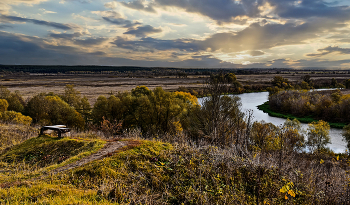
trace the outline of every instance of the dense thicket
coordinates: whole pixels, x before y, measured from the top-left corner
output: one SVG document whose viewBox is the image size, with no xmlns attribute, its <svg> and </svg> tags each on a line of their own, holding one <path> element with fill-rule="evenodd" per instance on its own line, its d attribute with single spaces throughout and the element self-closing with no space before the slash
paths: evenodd
<svg viewBox="0 0 350 205">
<path fill-rule="evenodd" d="M 198 106 L 196 97 L 188 93 L 180 92 L 165 92 L 161 87 L 156 88 L 152 91 L 144 86 L 139 86 L 132 90 L 131 93 L 120 93 L 116 96 L 112 95 L 107 98 L 104 95 L 99 97 L 93 107 L 92 112 L 92 118 L 94 123 L 98 125 L 105 120 L 115 123 L 122 123 L 123 129 L 139 128 L 145 134 L 161 134 L 168 133 L 175 134 L 182 131 L 184 126 L 186 126 L 186 121 L 185 116 L 193 109 Z"/>
<path fill-rule="evenodd" d="M 343 95 L 339 90 L 332 92 L 314 92 L 295 90 L 288 90 L 286 91 L 281 91 L 275 94 L 269 96 L 269 103 L 270 109 L 276 112 L 293 114 L 298 117 L 303 117 L 310 116 L 327 121 L 334 122 L 339 122 L 350 123 L 350 95 Z"/>
</svg>

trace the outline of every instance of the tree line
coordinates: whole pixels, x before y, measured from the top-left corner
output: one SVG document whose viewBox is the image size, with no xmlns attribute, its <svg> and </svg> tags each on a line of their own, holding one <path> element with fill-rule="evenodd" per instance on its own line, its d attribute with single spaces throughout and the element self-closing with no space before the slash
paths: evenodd
<svg viewBox="0 0 350 205">
<path fill-rule="evenodd" d="M 317 92 L 316 91 L 312 92 L 305 90 L 285 90 L 269 96 L 269 103 L 270 109 L 276 112 L 282 113 L 286 113 L 291 114 L 297 117 L 306 117 L 310 116 L 319 119 L 332 122 L 337 122 L 350 123 L 350 95 L 343 95 L 340 90 L 333 91 Z"/>
</svg>

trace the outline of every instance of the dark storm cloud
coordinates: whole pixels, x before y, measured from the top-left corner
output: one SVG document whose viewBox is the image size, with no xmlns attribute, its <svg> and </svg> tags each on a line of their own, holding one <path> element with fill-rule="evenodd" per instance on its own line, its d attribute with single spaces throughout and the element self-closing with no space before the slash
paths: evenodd
<svg viewBox="0 0 350 205">
<path fill-rule="evenodd" d="M 140 10 L 148 12 L 154 13 L 156 12 L 153 7 L 152 5 L 146 6 L 144 4 L 145 1 L 140 0 L 136 0 L 131 2 L 125 3 L 127 2 L 121 2 L 122 4 L 123 5 L 129 8 L 133 9 Z"/>
<path fill-rule="evenodd" d="M 335 53 L 342 54 L 350 54 L 350 48 L 341 48 L 337 46 L 328 46 L 328 47 L 321 49 L 316 50 L 321 53 L 313 54 L 307 54 L 307 56 L 314 57 L 319 57 L 332 53 L 337 52 Z"/>
<path fill-rule="evenodd" d="M 16 36 L 14 36 L 11 34 L 3 32 L 0 32 L 0 51 L 1 53 L 5 51 L 9 53 L 15 53 L 22 54 L 35 52 L 40 51 L 40 46 L 34 43 L 25 41 Z"/>
<path fill-rule="evenodd" d="M 235 22 L 235 17 L 241 17 L 245 16 L 250 17 L 262 17 L 259 8 L 267 3 L 268 3 L 274 8 L 270 14 L 276 14 L 283 18 L 290 18 L 303 19 L 313 17 L 331 18 L 342 21 L 350 19 L 350 6 L 335 6 L 336 2 L 330 3 L 323 0 L 244 0 L 237 1 L 231 0 L 200 0 L 202 1 L 194 0 L 155 0 L 146 7 L 145 4 L 145 0 L 136 0 L 127 3 L 125 2 L 120 2 L 125 6 L 133 9 L 154 12 L 156 7 L 160 7 L 164 8 L 175 7 L 181 8 L 192 13 L 198 13 L 202 15 L 207 16 L 219 23 L 228 22 Z"/>
<path fill-rule="evenodd" d="M 85 53 L 78 49 L 73 47 L 67 46 L 60 46 L 48 45 L 44 43 L 44 39 L 20 35 L 12 34 L 0 31 L 0 62 L 3 64 L 15 64 L 48 65 L 58 64 L 63 65 L 72 65 L 83 64 L 89 62 L 89 59 L 93 59 L 94 54 Z M 99 53 L 95 55 L 100 55 L 103 53 Z"/>
<path fill-rule="evenodd" d="M 74 43 L 78 45 L 84 46 L 88 46 L 99 45 L 108 40 L 107 38 L 86 38 L 88 39 L 84 39 L 80 40 L 81 39 L 74 40 Z"/>
<path fill-rule="evenodd" d="M 140 27 L 130 29 L 126 32 L 123 34 L 128 34 L 135 35 L 137 37 L 144 37 L 150 34 L 159 33 L 163 32 L 162 31 L 162 29 L 157 29 L 149 25 L 145 25 L 147 26 L 138 26 Z"/>
<path fill-rule="evenodd" d="M 118 65 L 140 66 L 185 67 L 228 67 L 231 63 L 224 62 L 211 56 L 204 56 L 183 61 L 173 62 L 169 62 L 166 60 L 162 61 L 158 60 L 134 60 L 126 58 L 121 58 L 105 57 L 105 53 L 100 51 L 91 53 L 86 53 L 73 47 L 65 46 L 59 46 L 47 45 L 43 43 L 43 39 L 33 38 L 26 36 L 20 36 L 0 31 L 0 62 L 3 64 L 17 64 L 40 65 L 58 65 L 56 64 L 65 65 Z"/>
<path fill-rule="evenodd" d="M 210 51 L 235 52 L 239 52 L 249 50 L 256 50 L 273 48 L 273 47 L 286 45 L 301 44 L 306 40 L 312 39 L 318 37 L 317 35 L 325 31 L 344 26 L 332 23 L 334 22 L 319 21 L 318 22 L 308 23 L 297 25 L 291 23 L 283 24 L 267 24 L 262 26 L 258 23 L 251 24 L 250 26 L 239 32 L 225 33 L 218 33 L 211 36 L 204 40 L 185 39 L 167 40 L 162 40 L 151 38 L 144 38 L 134 41 L 129 41 L 123 38 L 117 38 L 114 43 L 119 47 L 136 51 L 159 50 L 171 50 L 175 49 L 192 52 L 209 50 Z M 252 54 L 261 54 L 256 52 Z"/>
<path fill-rule="evenodd" d="M 67 24 L 63 24 L 59 23 L 46 21 L 34 19 L 19 17 L 15 16 L 11 16 L 1 15 L 0 18 L 1 21 L 9 22 L 13 22 L 30 23 L 51 27 L 64 30 L 69 30 L 73 29 L 73 27 Z"/>
<path fill-rule="evenodd" d="M 50 37 L 58 39 L 63 39 L 70 40 L 74 38 L 76 38 L 82 36 L 82 34 L 77 32 L 73 34 L 63 33 L 58 34 L 52 33 L 49 34 Z"/>
<path fill-rule="evenodd" d="M 70 34 L 66 33 L 62 33 L 58 34 L 50 33 L 49 36 L 50 37 L 57 39 L 62 39 L 70 41 L 72 41 L 74 44 L 82 46 L 88 46 L 99 45 L 108 40 L 108 38 L 104 38 L 102 37 L 98 38 L 94 38 L 76 39 L 77 38 L 82 37 L 82 36 L 87 33 L 83 33 L 75 32 L 77 33 Z"/>
<path fill-rule="evenodd" d="M 198 13 L 202 15 L 207 16 L 219 22 L 232 22 L 235 17 L 240 17 L 245 16 L 254 17 L 259 16 L 259 11 L 258 7 L 264 3 L 264 0 L 243 0 L 239 1 L 227 0 L 200 0 L 202 1 L 194 0 L 155 0 L 156 6 L 167 7 L 176 7 L 185 9 L 187 12 Z"/>
<path fill-rule="evenodd" d="M 334 4 L 330 4 L 323 0 L 301 0 L 303 1 L 295 0 L 267 0 L 270 4 L 275 7 L 274 12 L 278 15 L 283 18 L 303 18 L 318 17 L 335 19 L 343 21 L 350 19 L 350 6 L 334 6 Z M 337 2 L 332 2 L 335 3 Z"/>
<path fill-rule="evenodd" d="M 117 25 L 123 25 L 123 27 L 128 28 L 132 27 L 136 25 L 140 25 L 140 23 L 138 22 L 134 22 L 136 23 L 129 21 L 131 20 L 128 20 L 121 18 L 106 17 L 102 17 L 104 20 L 110 23 Z"/>
<path fill-rule="evenodd" d="M 200 56 L 196 55 L 189 59 L 181 61 L 176 61 L 170 62 L 165 59 L 163 60 L 136 60 L 124 58 L 105 57 L 105 53 L 100 51 L 97 52 L 87 53 L 82 50 L 67 46 L 55 46 L 45 44 L 43 39 L 20 35 L 12 34 L 0 31 L 0 63 L 5 64 L 54 65 L 97 65 L 138 66 L 178 67 L 199 68 L 247 68 L 258 67 L 262 68 L 267 67 L 291 67 L 295 66 L 312 67 L 329 67 L 327 68 L 338 67 L 350 63 L 350 60 L 333 61 L 311 60 L 302 59 L 297 61 L 293 61 L 293 65 L 288 65 L 289 60 L 285 59 L 278 59 L 264 63 L 255 63 L 246 65 L 236 64 L 226 62 L 209 55 Z M 174 42 L 166 42 L 172 44 Z"/>
<path fill-rule="evenodd" d="M 201 49 L 198 44 L 192 42 L 190 42 L 194 40 L 187 39 L 167 40 L 161 40 L 149 37 L 134 41 L 129 41 L 123 38 L 119 37 L 117 37 L 117 39 L 113 42 L 117 47 L 131 50 L 136 51 L 143 51 L 164 50 L 170 50 L 175 49 L 183 51 L 188 51 L 193 52 L 201 50 Z"/>
</svg>

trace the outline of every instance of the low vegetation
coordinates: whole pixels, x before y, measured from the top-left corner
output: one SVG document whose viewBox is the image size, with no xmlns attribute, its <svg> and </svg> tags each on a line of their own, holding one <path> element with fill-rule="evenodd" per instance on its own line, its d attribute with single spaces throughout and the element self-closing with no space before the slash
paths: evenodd
<svg viewBox="0 0 350 205">
<path fill-rule="evenodd" d="M 101 96 L 93 106 L 71 86 L 67 86 L 63 95 L 44 93 L 33 97 L 24 104 L 23 114 L 27 113 L 35 123 L 42 124 L 48 123 L 67 124 L 75 128 L 72 136 L 59 139 L 54 136 L 38 134 L 38 130 L 25 123 L 12 120 L 8 121 L 0 127 L 1 140 L 0 155 L 0 204 L 347 204 L 350 199 L 349 174 L 349 165 L 350 159 L 348 153 L 335 153 L 328 149 L 329 139 L 329 124 L 321 120 L 310 124 L 308 129 L 303 131 L 298 120 L 287 120 L 283 125 L 277 126 L 270 123 L 253 121 L 252 113 L 242 111 L 240 97 L 222 95 L 241 88 L 233 74 L 219 74 L 211 76 L 205 88 L 209 94 L 200 107 L 195 96 L 185 92 L 168 92 L 160 88 L 151 90 L 144 86 L 136 87 L 129 93 L 112 94 L 107 97 Z M 105 153 L 102 158 L 70 169 L 58 169 L 78 161 L 97 152 L 106 146 L 119 140 L 127 145 L 114 152 Z M 8 110 L 11 103 L 4 98 L 0 102 L 1 113 L 16 110 Z M 345 140 L 349 138 L 348 126 L 344 131 Z M 288 89 L 289 85 L 282 82 L 280 85 Z M 43 108 L 34 107 L 40 104 Z M 8 91 L 2 87 L 3 93 Z"/>
</svg>

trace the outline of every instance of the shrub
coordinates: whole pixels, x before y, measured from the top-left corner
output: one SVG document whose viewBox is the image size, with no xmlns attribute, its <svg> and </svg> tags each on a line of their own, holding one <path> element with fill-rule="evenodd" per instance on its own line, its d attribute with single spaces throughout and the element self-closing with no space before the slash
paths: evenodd
<svg viewBox="0 0 350 205">
<path fill-rule="evenodd" d="M 312 152 L 318 151 L 324 149 L 326 149 L 326 145 L 330 143 L 329 131 L 330 127 L 328 123 L 324 121 L 321 120 L 317 122 L 313 122 L 309 124 L 308 133 L 307 131 L 308 139 L 307 144 Z"/>
<path fill-rule="evenodd" d="M 2 99 L 0 99 L 0 112 L 4 112 L 7 111 L 9 105 L 7 101 L 8 100 Z"/>
<path fill-rule="evenodd" d="M 30 125 L 32 121 L 32 118 L 28 116 L 22 115 L 21 113 L 13 111 L 6 111 L 0 114 L 1 115 L 0 119 L 4 122 L 9 123 L 14 123 L 19 124 Z"/>
</svg>

